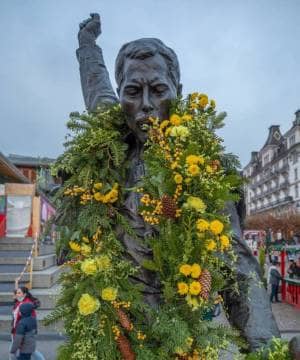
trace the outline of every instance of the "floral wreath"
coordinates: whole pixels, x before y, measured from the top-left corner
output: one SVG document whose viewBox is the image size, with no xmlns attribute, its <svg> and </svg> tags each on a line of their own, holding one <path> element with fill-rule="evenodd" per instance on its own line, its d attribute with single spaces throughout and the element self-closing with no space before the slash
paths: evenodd
<svg viewBox="0 0 300 360">
<path fill-rule="evenodd" d="M 74 133 L 69 136 L 65 152 L 58 160 L 52 172 L 65 174 L 68 178 L 57 197 L 60 216 L 58 223 L 61 227 L 61 242 L 70 249 L 69 260 L 64 266 L 70 270 L 63 273 L 61 280 L 62 292 L 55 311 L 49 318 L 48 322 L 63 318 L 69 341 L 60 348 L 58 359 L 158 359 L 218 359 L 219 351 L 228 347 L 229 343 L 237 339 L 237 332 L 225 326 L 210 321 L 216 303 L 222 300 L 220 295 L 232 282 L 235 257 L 232 250 L 232 240 L 229 220 L 223 211 L 226 201 L 237 199 L 236 190 L 241 183 L 232 157 L 226 157 L 221 138 L 216 135 L 216 129 L 222 127 L 226 113 L 216 113 L 214 100 L 209 100 L 206 94 L 193 93 L 185 99 L 180 98 L 172 105 L 170 118 L 161 122 L 157 119 L 149 118 L 148 139 L 145 145 L 144 158 L 146 174 L 134 189 L 125 189 L 127 145 L 122 136 L 126 128 L 123 114 L 119 105 L 89 114 L 73 113 L 67 127 Z M 131 236 L 137 236 L 122 213 L 122 204 L 129 191 L 134 191 L 140 195 L 140 216 L 148 223 L 157 229 L 156 235 L 145 240 L 153 253 L 153 259 L 144 261 L 142 266 L 158 274 L 162 287 L 162 305 L 157 309 L 151 308 L 143 302 L 141 286 L 134 284 L 130 279 L 139 271 L 131 262 L 125 259 L 123 247 L 117 236 L 116 224 Z"/>
</svg>

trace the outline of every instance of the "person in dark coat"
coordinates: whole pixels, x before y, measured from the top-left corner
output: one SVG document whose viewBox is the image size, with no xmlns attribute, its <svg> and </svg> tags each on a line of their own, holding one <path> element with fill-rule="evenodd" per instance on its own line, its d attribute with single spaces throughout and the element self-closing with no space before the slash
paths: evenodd
<svg viewBox="0 0 300 360">
<path fill-rule="evenodd" d="M 32 316 L 32 312 L 34 305 L 31 303 L 25 303 L 20 306 L 21 319 L 18 323 L 16 329 L 16 333 L 13 339 L 13 343 L 10 352 L 12 354 L 16 354 L 19 349 L 19 356 L 16 358 L 19 360 L 30 360 L 32 354 L 35 350 L 36 346 L 37 322 L 36 317 Z"/>
<path fill-rule="evenodd" d="M 275 296 L 275 302 L 280 302 L 278 298 L 279 284 L 282 279 L 282 277 L 278 269 L 279 264 L 276 262 L 274 262 L 272 267 L 270 269 L 269 283 L 271 284 L 271 291 L 270 300 L 273 304 L 273 300 Z"/>
</svg>

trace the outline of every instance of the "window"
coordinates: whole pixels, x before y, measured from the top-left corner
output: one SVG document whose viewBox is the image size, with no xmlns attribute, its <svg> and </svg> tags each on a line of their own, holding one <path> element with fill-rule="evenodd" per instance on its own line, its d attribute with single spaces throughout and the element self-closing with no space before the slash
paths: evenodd
<svg viewBox="0 0 300 360">
<path fill-rule="evenodd" d="M 298 198 L 299 196 L 299 188 L 297 183 L 295 186 L 295 197 Z"/>
<path fill-rule="evenodd" d="M 295 135 L 292 135 L 289 139 L 289 146 L 291 146 L 295 144 Z"/>
<path fill-rule="evenodd" d="M 294 179 L 295 181 L 298 180 L 298 170 L 296 167 L 294 170 Z"/>
<path fill-rule="evenodd" d="M 292 155 L 293 164 L 296 164 L 298 159 L 298 155 L 297 152 L 294 152 Z"/>
<path fill-rule="evenodd" d="M 269 161 L 269 154 L 268 154 L 264 156 L 264 165 L 268 163 Z"/>
</svg>

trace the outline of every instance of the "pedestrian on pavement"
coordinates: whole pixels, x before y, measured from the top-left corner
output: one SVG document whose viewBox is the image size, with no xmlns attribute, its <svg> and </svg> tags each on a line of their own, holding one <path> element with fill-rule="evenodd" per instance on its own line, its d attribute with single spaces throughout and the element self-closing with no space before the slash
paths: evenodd
<svg viewBox="0 0 300 360">
<path fill-rule="evenodd" d="M 271 289 L 270 302 L 273 303 L 273 299 L 275 298 L 275 302 L 281 302 L 278 298 L 279 284 L 282 279 L 282 278 L 279 271 L 279 263 L 277 262 L 273 262 L 273 263 L 269 270 L 268 282 L 271 286 Z"/>
<path fill-rule="evenodd" d="M 26 303 L 30 303 L 33 305 L 32 309 L 32 313 L 31 315 L 36 318 L 36 311 L 35 311 L 40 305 L 40 301 L 30 293 L 27 287 L 19 287 L 14 293 L 14 300 L 15 298 L 13 309 L 13 317 L 11 335 L 12 333 L 12 342 L 16 333 L 16 329 L 19 321 L 21 320 L 20 307 L 21 305 Z M 45 359 L 42 353 L 41 353 L 37 350 L 35 350 L 32 355 L 32 359 L 35 360 L 45 360 Z M 11 357 L 11 360 L 12 360 L 16 359 L 13 357 Z"/>
<path fill-rule="evenodd" d="M 31 315 L 34 307 L 32 303 L 28 302 L 24 303 L 20 306 L 20 314 L 21 318 L 18 323 L 16 327 L 16 331 L 10 352 L 11 354 L 15 355 L 19 349 L 19 356 L 17 356 L 17 360 L 30 360 L 32 354 L 35 350 L 36 345 L 37 323 L 36 317 Z"/>
<path fill-rule="evenodd" d="M 297 271 L 297 266 L 294 260 L 290 260 L 290 264 L 288 269 L 287 272 L 288 273 L 290 278 L 292 278 L 296 275 Z"/>
</svg>

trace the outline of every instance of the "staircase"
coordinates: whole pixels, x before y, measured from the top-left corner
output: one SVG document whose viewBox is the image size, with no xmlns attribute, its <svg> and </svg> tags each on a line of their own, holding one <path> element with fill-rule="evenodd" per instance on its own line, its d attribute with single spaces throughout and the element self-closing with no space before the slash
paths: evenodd
<svg viewBox="0 0 300 360">
<path fill-rule="evenodd" d="M 32 238 L 6 238 L 0 238 L 0 334 L 6 334 L 10 333 L 11 321 L 12 318 L 11 311 L 13 303 L 12 297 L 15 286 L 15 280 L 20 274 L 23 269 L 30 252 L 33 242 Z M 40 300 L 41 304 L 37 311 L 38 325 L 39 333 L 56 333 L 61 332 L 62 326 L 60 323 L 51 325 L 47 327 L 43 324 L 43 320 L 54 309 L 57 296 L 59 295 L 60 287 L 56 284 L 62 270 L 56 263 L 56 258 L 54 245 L 41 244 L 39 247 L 39 256 L 34 258 L 33 269 L 33 280 L 31 293 Z M 26 286 L 29 280 L 29 273 L 25 273 L 18 286 Z"/>
</svg>

